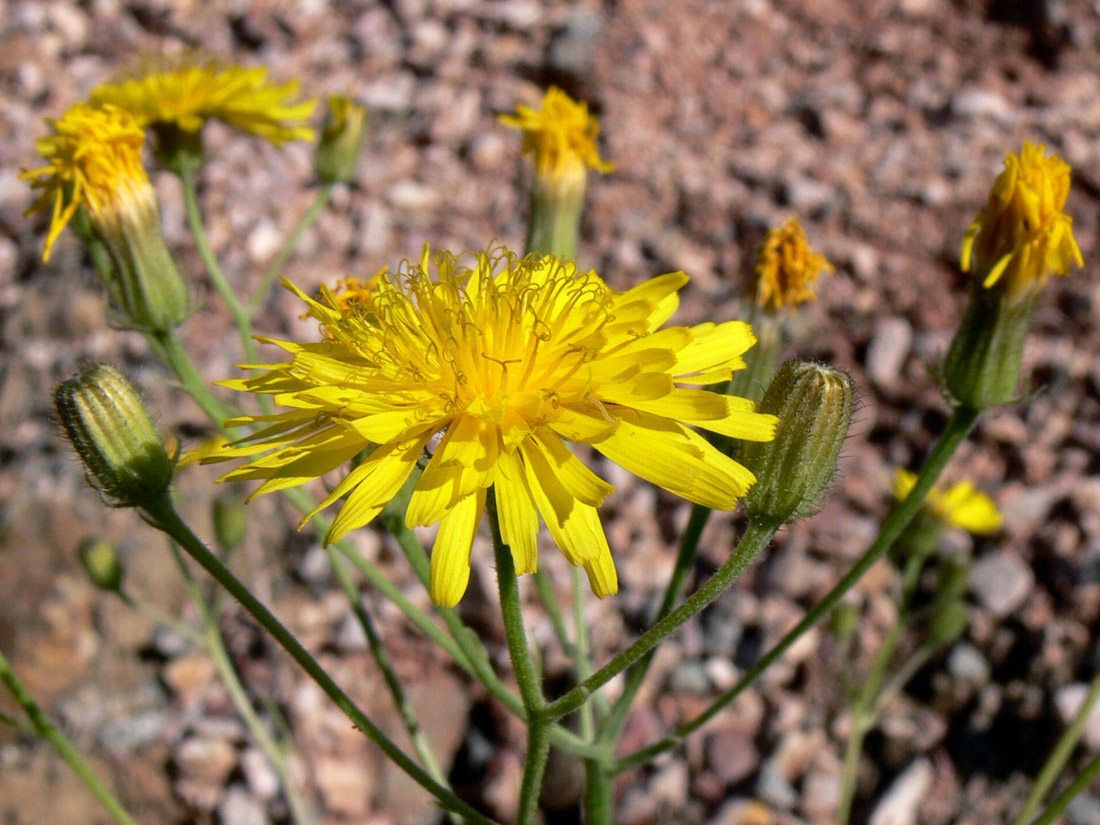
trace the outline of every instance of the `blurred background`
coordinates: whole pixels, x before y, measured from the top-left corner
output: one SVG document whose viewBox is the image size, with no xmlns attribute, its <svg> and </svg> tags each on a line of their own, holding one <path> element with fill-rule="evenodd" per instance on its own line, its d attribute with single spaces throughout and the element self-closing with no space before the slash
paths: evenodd
<svg viewBox="0 0 1100 825">
<path fill-rule="evenodd" d="M 130 513 L 105 510 L 51 420 L 51 387 L 91 359 L 118 364 L 141 386 L 162 427 L 191 448 L 213 433 L 198 409 L 168 382 L 139 335 L 110 327 L 99 282 L 72 233 L 64 233 L 48 266 L 39 261 L 46 222 L 22 217 L 32 198 L 18 172 L 38 165 L 33 143 L 68 106 L 145 54 L 196 48 L 241 65 L 267 65 L 273 81 L 300 79 L 304 95 L 351 94 L 369 107 L 371 127 L 357 185 L 338 188 L 331 206 L 303 239 L 284 273 L 305 289 L 419 256 L 423 243 L 454 250 L 524 242 L 529 174 L 518 136 L 495 119 L 555 83 L 588 103 L 601 119 L 601 150 L 617 170 L 591 177 L 580 259 L 618 289 L 678 268 L 691 276 L 676 323 L 735 318 L 764 232 L 795 214 L 837 271 L 819 281 L 819 304 L 800 311 L 791 352 L 851 371 L 861 400 L 832 500 L 818 517 L 789 527 L 733 590 L 662 648 L 624 737 L 633 750 L 692 717 L 802 615 L 870 542 L 889 503 L 893 467 L 916 465 L 949 415 L 933 374 L 964 307 L 967 279 L 957 268 L 963 235 L 1004 161 L 1026 139 L 1045 144 L 1074 167 L 1068 207 L 1087 266 L 1046 289 L 1028 350 L 1029 402 L 987 415 L 946 476 L 975 480 L 1004 510 L 1004 530 L 979 540 L 952 531 L 944 552 L 971 555 L 968 630 L 891 701 L 867 743 L 855 821 L 917 825 L 1007 822 L 1098 667 L 1094 631 L 1100 610 L 1100 292 L 1093 272 L 1100 187 L 1100 5 L 1082 0 L 723 0 L 564 2 L 444 0 L 257 2 L 8 0 L 0 12 L 0 649 L 143 823 L 277 825 L 288 820 L 268 767 L 241 727 L 208 659 L 184 639 L 92 589 L 75 559 L 79 542 L 100 535 L 116 544 L 133 590 L 189 621 L 197 619 L 160 537 Z M 860 623 L 850 660 L 842 661 L 827 627 L 812 633 L 710 727 L 651 767 L 620 778 L 618 822 L 741 825 L 830 822 L 850 719 L 844 678 L 864 672 L 892 618 L 893 569 L 882 561 L 849 597 Z M 437 823 L 424 795 L 379 755 L 232 605 L 221 626 L 258 708 L 278 707 L 295 732 L 297 774 L 328 823 Z M 383 726 L 399 738 L 399 723 L 320 548 L 273 497 L 249 505 L 252 532 L 236 568 Z M 515 810 L 523 728 L 364 586 L 423 721 L 461 794 L 497 817 Z M 201 192 L 213 245 L 242 291 L 255 284 L 315 194 L 308 144 L 275 148 L 212 123 Z M 624 585 L 619 596 L 589 606 L 596 657 L 616 651 L 643 628 L 670 570 L 689 505 L 608 466 L 599 467 L 618 489 L 601 510 Z M 0 820 L 11 825 L 98 823 L 109 820 L 50 749 L 0 722 Z M 186 230 L 177 180 L 156 174 L 167 233 L 202 307 L 180 330 L 209 380 L 232 377 L 241 353 L 228 314 L 210 287 Z M 489 565 L 483 538 L 463 615 L 501 651 Z M 387 536 L 371 527 L 353 538 L 420 605 L 428 598 Z M 190 467 L 178 477 L 180 506 L 206 538 L 215 468 Z M 726 556 L 744 521 L 738 514 L 715 514 L 704 538 L 696 572 L 705 578 Z M 276 290 L 257 329 L 273 336 L 315 336 L 292 296 Z M 547 822 L 577 823 L 577 775 L 568 763 L 552 771 Z M 1100 824 L 1100 786 L 1076 802 L 1067 822 Z M 544 562 L 567 593 L 565 562 L 549 551 Z M 1084 751 L 1100 750 L 1100 714 L 1087 726 Z M 532 613 L 535 638 L 551 640 L 549 621 Z M 564 671 L 566 661 L 550 649 L 547 673 Z"/>
</svg>

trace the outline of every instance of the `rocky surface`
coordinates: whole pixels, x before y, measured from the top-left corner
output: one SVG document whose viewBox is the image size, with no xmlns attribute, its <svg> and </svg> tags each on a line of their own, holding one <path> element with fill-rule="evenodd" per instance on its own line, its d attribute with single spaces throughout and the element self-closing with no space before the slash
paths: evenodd
<svg viewBox="0 0 1100 825">
<path fill-rule="evenodd" d="M 241 725 L 210 661 L 185 638 L 91 590 L 74 559 L 78 543 L 99 534 L 119 546 L 133 591 L 193 625 L 198 619 L 161 539 L 129 513 L 103 509 L 50 422 L 50 387 L 92 358 L 122 365 L 142 388 L 164 427 L 191 446 L 211 432 L 200 412 L 169 383 L 139 336 L 110 327 L 93 273 L 68 233 L 48 266 L 38 262 L 44 221 L 22 217 L 30 197 L 17 172 L 34 166 L 42 116 L 56 115 L 143 52 L 193 46 L 300 81 L 306 94 L 352 93 L 371 108 L 371 132 L 357 185 L 340 189 L 285 270 L 304 289 L 417 255 L 425 242 L 454 249 L 523 241 L 527 171 L 517 137 L 494 120 L 553 81 L 589 101 L 601 117 L 604 153 L 618 169 L 592 181 L 581 256 L 619 288 L 674 268 L 689 272 L 680 321 L 733 318 L 764 231 L 795 214 L 838 271 L 821 283 L 818 306 L 799 314 L 796 352 L 851 371 L 862 399 L 835 493 L 820 516 L 788 528 L 741 583 L 661 651 L 624 736 L 636 748 L 695 715 L 824 593 L 868 543 L 888 505 L 892 466 L 916 464 L 949 414 L 928 366 L 942 356 L 963 305 L 966 281 L 956 267 L 962 236 L 1008 151 L 1029 139 L 1048 144 L 1075 168 L 1069 205 L 1087 268 L 1050 284 L 1037 313 L 1027 363 L 1033 397 L 985 418 L 948 473 L 992 492 L 1007 516 L 1004 530 L 989 539 L 950 535 L 944 552 L 974 554 L 966 634 L 889 702 L 861 766 L 855 821 L 933 825 L 1007 822 L 1097 667 L 1092 631 L 1100 614 L 1100 342 L 1094 261 L 1100 187 L 1100 13 L 1085 0 L 806 2 L 431 0 L 200 3 L 13 0 L 0 8 L 0 648 L 143 823 L 286 823 L 287 809 L 270 768 Z M 879 564 L 850 597 L 861 623 L 848 658 L 825 627 L 808 637 L 702 734 L 619 784 L 619 822 L 754 825 L 832 821 L 849 721 L 847 686 L 865 672 L 892 617 L 893 570 Z M 283 716 L 294 732 L 293 774 L 326 823 L 427 823 L 440 819 L 237 609 L 227 605 L 222 624 L 231 655 L 265 720 Z M 364 595 L 460 791 L 496 816 L 512 816 L 523 730 L 364 586 Z M 292 521 L 274 499 L 250 504 L 252 532 L 236 567 L 389 731 L 399 723 L 319 548 L 281 526 Z M 312 198 L 309 146 L 274 148 L 212 125 L 201 189 L 213 245 L 241 289 L 253 285 Z M 618 489 L 602 510 L 624 592 L 589 609 L 597 656 L 617 650 L 643 626 L 672 563 L 687 505 L 605 466 Z M 90 797 L 48 750 L 0 724 L 0 819 L 20 825 L 107 822 Z M 203 307 L 181 331 L 209 379 L 231 376 L 240 348 L 186 233 L 177 183 L 157 175 L 167 231 Z M 427 599 L 388 537 L 367 529 L 355 541 L 419 604 Z M 202 536 L 210 536 L 208 468 L 188 468 L 179 479 L 180 503 Z M 273 294 L 257 327 L 265 334 L 313 334 L 290 295 Z M 724 514 L 707 527 L 697 573 L 704 577 L 726 556 L 743 520 Z M 465 608 L 501 655 L 493 604 L 473 586 Z M 1098 822 L 1100 787 L 1066 812 L 1071 823 Z M 543 562 L 566 592 L 567 570 L 556 552 Z M 547 619 L 532 611 L 535 638 L 551 639 Z M 577 822 L 575 802 L 546 821 Z M 493 591 L 483 546 L 477 575 Z"/>
</svg>

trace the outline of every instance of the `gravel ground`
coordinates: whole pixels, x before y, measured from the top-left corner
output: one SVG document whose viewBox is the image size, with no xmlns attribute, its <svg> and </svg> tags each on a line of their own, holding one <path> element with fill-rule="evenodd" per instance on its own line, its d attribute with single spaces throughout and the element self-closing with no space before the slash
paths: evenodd
<svg viewBox="0 0 1100 825">
<path fill-rule="evenodd" d="M 624 736 L 636 748 L 693 716 L 820 597 L 866 546 L 888 505 L 892 467 L 917 463 L 949 414 L 928 366 L 942 356 L 963 307 L 965 280 L 956 267 L 962 236 L 1008 151 L 1030 138 L 1055 150 L 1075 169 L 1069 204 L 1087 269 L 1050 284 L 1037 315 L 1027 359 L 1033 398 L 986 417 L 949 472 L 990 490 L 1006 514 L 1004 530 L 981 540 L 951 533 L 947 552 L 973 554 L 967 633 L 887 705 L 861 769 L 856 821 L 885 825 L 1007 822 L 1097 667 L 1092 636 L 1100 611 L 1100 365 L 1096 318 L 1100 294 L 1091 276 L 1100 194 L 1100 8 L 1083 0 L 679 1 L 393 0 L 389 2 L 7 2 L 0 10 L 0 647 L 143 823 L 282 824 L 288 815 L 264 760 L 239 723 L 209 661 L 180 637 L 91 590 L 75 562 L 74 547 L 89 535 L 105 535 L 120 547 L 134 591 L 193 622 L 196 618 L 160 540 L 131 514 L 103 509 L 50 422 L 50 387 L 92 358 L 118 363 L 142 386 L 165 428 L 194 444 L 210 431 L 200 412 L 168 384 L 139 336 L 110 327 L 94 276 L 68 233 L 47 266 L 38 262 L 44 223 L 21 215 L 31 199 L 17 172 L 33 166 L 43 116 L 56 115 L 143 52 L 192 46 L 302 82 L 306 94 L 350 93 L 367 103 L 373 123 L 357 186 L 342 187 L 285 272 L 305 289 L 417 255 L 424 242 L 454 249 L 523 243 L 527 170 L 515 135 L 494 120 L 554 82 L 589 101 L 601 118 L 604 153 L 618 169 L 591 182 L 581 255 L 617 288 L 674 268 L 692 275 L 678 321 L 737 317 L 744 280 L 765 230 L 796 214 L 838 271 L 821 284 L 819 305 L 800 314 L 797 352 L 850 370 L 862 399 L 835 493 L 821 515 L 788 528 L 744 580 L 662 650 Z M 833 820 L 849 718 L 844 677 L 864 673 L 892 618 L 893 571 L 880 563 L 851 596 L 861 621 L 852 660 L 843 660 L 827 630 L 814 632 L 702 734 L 618 786 L 620 823 L 823 824 Z M 223 624 L 232 655 L 261 710 L 277 705 L 296 735 L 294 770 L 328 824 L 438 822 L 416 787 L 395 772 L 232 607 Z M 513 815 L 523 729 L 365 588 L 427 729 L 463 794 L 500 818 Z M 388 731 L 399 725 L 318 545 L 286 530 L 280 503 L 263 499 L 250 506 L 253 528 L 238 569 Z M 202 194 L 213 244 L 240 285 L 253 284 L 312 198 L 309 146 L 271 147 L 211 125 Z M 642 627 L 671 565 L 686 504 L 606 467 L 618 489 L 602 511 L 623 583 L 621 595 L 590 607 L 596 654 L 615 652 Z M 14 825 L 107 822 L 70 773 L 44 748 L 0 726 L 0 819 Z M 204 305 L 181 330 L 208 378 L 228 377 L 241 356 L 228 316 L 209 287 L 185 230 L 177 182 L 157 176 L 168 236 Z M 485 548 L 463 609 L 502 656 Z M 354 541 L 419 603 L 428 600 L 388 538 L 367 528 Z M 215 472 L 193 467 L 180 477 L 180 502 L 202 535 L 210 535 L 207 493 Z M 708 526 L 697 574 L 705 577 L 725 556 L 743 518 L 724 514 Z M 290 295 L 272 296 L 259 331 L 311 335 Z M 553 823 L 577 822 L 575 773 L 555 770 Z M 1066 815 L 1073 825 L 1100 823 L 1100 786 Z M 1100 716 L 1095 717 L 1074 765 L 1100 747 Z M 558 553 L 544 561 L 563 588 L 568 576 Z M 535 638 L 550 639 L 548 621 L 532 613 Z"/>
</svg>

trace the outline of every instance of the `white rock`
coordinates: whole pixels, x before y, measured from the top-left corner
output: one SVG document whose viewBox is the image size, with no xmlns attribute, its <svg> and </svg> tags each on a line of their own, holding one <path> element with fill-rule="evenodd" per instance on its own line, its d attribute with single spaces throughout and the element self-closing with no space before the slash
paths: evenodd
<svg viewBox="0 0 1100 825">
<path fill-rule="evenodd" d="M 1034 575 L 1031 569 L 1013 552 L 1005 550 L 991 553 L 983 557 L 975 564 L 971 573 L 970 587 L 984 607 L 997 617 L 1003 618 L 1022 605 L 1033 587 Z"/>
<path fill-rule="evenodd" d="M 903 317 L 883 318 L 877 322 L 866 356 L 866 365 L 869 376 L 877 384 L 885 386 L 893 386 L 897 384 L 900 370 L 911 348 L 913 337 L 912 327 Z"/>
<path fill-rule="evenodd" d="M 915 825 L 921 808 L 921 802 L 931 789 L 934 779 L 934 770 L 929 760 L 920 758 L 915 761 L 896 779 L 876 806 L 869 820 L 869 825 Z"/>
</svg>

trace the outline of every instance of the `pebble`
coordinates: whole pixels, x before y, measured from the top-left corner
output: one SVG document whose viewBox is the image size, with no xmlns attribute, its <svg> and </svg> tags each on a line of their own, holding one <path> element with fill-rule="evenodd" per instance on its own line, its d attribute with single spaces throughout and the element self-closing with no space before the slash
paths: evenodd
<svg viewBox="0 0 1100 825">
<path fill-rule="evenodd" d="M 1087 684 L 1080 683 L 1071 683 L 1058 688 L 1054 695 L 1054 705 L 1062 722 L 1066 725 L 1070 724 L 1082 707 L 1089 689 Z M 1100 749 L 1100 702 L 1097 702 L 1091 711 L 1083 733 L 1083 739 L 1090 749 L 1095 750 Z"/>
<path fill-rule="evenodd" d="M 1034 581 L 1034 574 L 1015 552 L 1008 550 L 1001 550 L 987 554 L 976 562 L 971 572 L 970 587 L 984 607 L 997 617 L 1002 618 L 1006 617 L 1023 604 L 1031 591 Z"/>
<path fill-rule="evenodd" d="M 922 757 L 916 760 L 895 780 L 875 807 L 868 821 L 869 825 L 916 825 L 921 808 L 921 802 L 932 788 L 935 772 L 930 760 Z"/>
<path fill-rule="evenodd" d="M 951 111 L 957 116 L 964 117 L 987 118 L 1002 121 L 1009 119 L 1012 113 L 1012 107 L 1002 96 L 991 90 L 971 86 L 964 88 L 955 94 L 951 101 Z"/>
<path fill-rule="evenodd" d="M 227 825 L 270 825 L 270 821 L 262 801 L 251 795 L 246 789 L 239 785 L 232 785 L 226 793 L 224 799 L 219 807 L 220 820 Z"/>
<path fill-rule="evenodd" d="M 392 207 L 410 212 L 426 212 L 432 209 L 440 202 L 441 198 L 438 192 L 426 185 L 410 180 L 406 180 L 398 182 L 391 186 L 387 194 L 387 199 Z"/>
<path fill-rule="evenodd" d="M 899 383 L 901 368 L 910 351 L 913 339 L 913 329 L 909 322 L 900 316 L 880 319 L 876 324 L 866 355 L 866 366 L 868 374 L 875 383 L 884 387 L 896 387 Z"/>
<path fill-rule="evenodd" d="M 964 642 L 955 645 L 950 652 L 947 659 L 947 666 L 950 673 L 955 679 L 972 688 L 979 688 L 988 683 L 991 675 L 990 665 L 984 656 L 971 644 Z"/>
<path fill-rule="evenodd" d="M 711 825 L 773 825 L 776 821 L 776 817 L 768 807 L 759 801 L 742 799 L 734 799 L 725 803 L 719 810 L 711 821 Z"/>
<path fill-rule="evenodd" d="M 705 695 L 711 690 L 711 684 L 703 663 L 696 661 L 689 661 L 681 664 L 672 671 L 669 678 L 669 689 L 676 693 L 685 693 L 699 695 Z"/>
<path fill-rule="evenodd" d="M 566 74 L 581 75 L 588 71 L 594 59 L 596 48 L 602 29 L 602 22 L 598 15 L 588 10 L 579 9 L 570 13 L 561 29 L 556 32 L 551 40 L 548 52 L 548 62 L 556 70 Z"/>
<path fill-rule="evenodd" d="M 359 760 L 350 760 L 331 757 L 323 757 L 315 761 L 314 777 L 326 807 L 330 814 L 361 820 L 369 813 L 374 789 L 374 772 Z"/>
<path fill-rule="evenodd" d="M 705 748 L 707 764 L 712 772 L 727 785 L 731 785 L 750 777 L 757 769 L 760 759 L 760 754 L 751 737 L 739 729 L 731 727 L 717 731 L 707 738 Z"/>
<path fill-rule="evenodd" d="M 197 779 L 220 785 L 222 785 L 237 762 L 236 750 L 230 742 L 225 739 L 193 736 L 182 741 L 175 750 L 175 760 L 184 775 Z"/>
<path fill-rule="evenodd" d="M 1069 825 L 1100 825 L 1100 802 L 1094 794 L 1082 793 L 1075 798 L 1064 811 Z"/>
<path fill-rule="evenodd" d="M 261 799 L 268 800 L 272 799 L 280 792 L 280 781 L 267 756 L 258 747 L 248 747 L 240 755 L 240 765 L 249 789 L 252 794 Z"/>
</svg>

